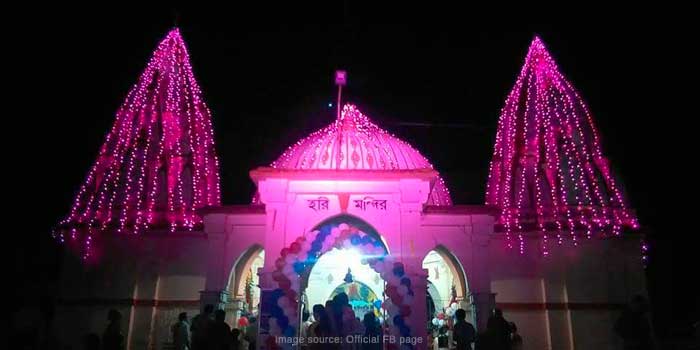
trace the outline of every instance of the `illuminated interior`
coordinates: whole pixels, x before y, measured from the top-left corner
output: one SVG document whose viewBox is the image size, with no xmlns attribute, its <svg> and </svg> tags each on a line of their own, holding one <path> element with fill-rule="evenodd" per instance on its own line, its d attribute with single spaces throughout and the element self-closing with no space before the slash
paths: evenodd
<svg viewBox="0 0 700 350">
<path fill-rule="evenodd" d="M 384 289 L 384 282 L 378 273 L 373 270 L 370 266 L 362 263 L 363 254 L 356 249 L 336 248 L 322 255 L 311 270 L 308 281 L 308 286 L 306 290 L 307 304 L 309 308 L 316 304 L 325 304 L 333 295 L 338 288 L 344 288 L 350 299 L 356 314 L 366 312 L 365 307 L 360 299 L 368 303 L 378 300 L 383 300 L 382 293 Z M 354 282 L 347 286 L 345 280 L 349 268 Z M 368 289 L 366 294 L 364 288 Z"/>
</svg>

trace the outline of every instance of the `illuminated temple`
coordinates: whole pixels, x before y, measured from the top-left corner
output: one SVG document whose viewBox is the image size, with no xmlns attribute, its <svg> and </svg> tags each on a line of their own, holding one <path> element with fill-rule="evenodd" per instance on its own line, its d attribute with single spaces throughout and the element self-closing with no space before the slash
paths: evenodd
<svg viewBox="0 0 700 350">
<path fill-rule="evenodd" d="M 448 184 L 420 151 L 377 125 L 352 104 L 345 104 L 328 126 L 291 145 L 272 165 L 249 170 L 257 189 L 251 205 L 224 205 L 220 198 L 220 184 L 211 117 L 191 68 L 189 55 L 178 29 L 173 29 L 161 43 L 119 110 L 112 127 L 66 218 L 57 227 L 53 235 L 67 246 L 56 323 L 74 325 L 60 332 L 66 342 L 78 344 L 84 333 L 104 331 L 108 309 L 118 309 L 123 315 L 122 329 L 128 349 L 166 349 L 171 341 L 170 327 L 183 310 L 194 317 L 206 303 L 227 311 L 227 321 L 233 328 L 254 317 L 259 324 L 258 348 L 289 347 L 276 342 L 277 337 L 298 335 L 301 312 L 344 291 L 358 317 L 372 311 L 383 321 L 385 333 L 426 339 L 412 347 L 425 350 L 430 326 L 450 317 L 456 308 L 466 309 L 469 320 L 482 332 L 494 308 L 502 309 L 507 320 L 516 322 L 526 349 L 607 349 L 619 346 L 611 328 L 623 305 L 635 294 L 645 294 L 643 243 L 635 216 L 625 199 L 621 184 L 603 153 L 592 115 L 574 87 L 563 77 L 539 38 L 533 41 L 521 72 L 501 112 L 487 187 L 486 204 L 466 205 L 452 203 Z"/>
</svg>

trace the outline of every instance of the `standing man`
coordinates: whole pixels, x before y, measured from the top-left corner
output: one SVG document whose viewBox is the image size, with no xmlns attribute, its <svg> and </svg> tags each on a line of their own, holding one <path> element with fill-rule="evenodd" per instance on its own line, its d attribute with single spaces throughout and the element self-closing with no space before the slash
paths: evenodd
<svg viewBox="0 0 700 350">
<path fill-rule="evenodd" d="M 210 350 L 229 350 L 232 340 L 231 333 L 231 329 L 225 321 L 226 314 L 224 310 L 216 310 L 213 324 L 209 332 Z"/>
<path fill-rule="evenodd" d="M 502 310 L 498 309 L 494 309 L 494 315 L 490 317 L 487 323 L 487 332 L 489 332 L 490 342 L 495 350 L 510 350 L 510 323 L 504 318 Z"/>
<path fill-rule="evenodd" d="M 473 325 L 466 321 L 466 311 L 460 308 L 455 312 L 456 322 L 453 328 L 453 339 L 456 344 L 456 350 L 472 350 L 472 344 L 475 340 L 475 329 Z"/>
<path fill-rule="evenodd" d="M 178 322 L 174 324 L 171 328 L 173 340 L 174 350 L 190 350 L 190 340 L 189 325 L 187 321 L 187 312 L 181 312 L 178 317 Z"/>
<path fill-rule="evenodd" d="M 103 334 L 102 345 L 102 349 L 107 350 L 124 350 L 124 338 L 121 332 L 121 322 L 122 316 L 120 312 L 114 309 L 110 309 L 108 313 L 108 319 L 109 323 L 106 329 Z"/>
<path fill-rule="evenodd" d="M 208 350 L 209 346 L 209 331 L 213 323 L 213 305 L 207 304 L 204 308 L 204 312 L 195 316 L 192 320 L 191 330 L 192 338 L 191 346 L 193 350 Z"/>
</svg>

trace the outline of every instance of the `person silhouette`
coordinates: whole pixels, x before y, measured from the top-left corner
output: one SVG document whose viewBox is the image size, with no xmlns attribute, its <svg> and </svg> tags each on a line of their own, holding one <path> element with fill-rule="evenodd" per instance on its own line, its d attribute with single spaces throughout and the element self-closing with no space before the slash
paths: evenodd
<svg viewBox="0 0 700 350">
<path fill-rule="evenodd" d="M 302 323 L 300 327 L 300 337 L 305 340 L 300 342 L 299 347 L 301 349 L 307 349 L 309 344 L 305 341 L 308 337 L 308 331 L 310 326 L 312 322 L 310 320 L 310 315 L 308 311 L 304 310 L 302 313 Z"/>
<path fill-rule="evenodd" d="M 209 329 L 213 322 L 213 314 L 214 306 L 210 304 L 206 304 L 202 313 L 196 315 L 193 319 L 190 327 L 191 335 L 191 345 L 193 350 L 208 350 Z"/>
<path fill-rule="evenodd" d="M 456 350 L 471 350 L 471 345 L 475 340 L 475 336 L 476 332 L 474 326 L 470 323 L 466 321 L 466 310 L 459 308 L 461 309 L 456 310 L 455 315 L 456 321 L 453 327 L 453 339 L 456 344 Z"/>
<path fill-rule="evenodd" d="M 258 332 L 258 318 L 252 315 L 249 319 L 249 325 L 250 326 L 246 327 L 244 339 L 248 342 L 248 350 L 257 350 L 257 345 L 256 347 L 257 342 Z"/>
<path fill-rule="evenodd" d="M 232 350 L 237 350 L 241 349 L 241 342 L 239 338 L 240 338 L 241 331 L 237 328 L 233 328 L 231 331 L 231 343 L 229 349 Z M 246 350 L 248 349 L 244 349 L 242 350 Z"/>
<path fill-rule="evenodd" d="M 648 304 L 647 299 L 640 295 L 636 295 L 615 323 L 614 328 L 615 333 L 622 338 L 624 350 L 649 350 L 655 348 L 651 324 L 647 316 L 648 310 Z"/>
<path fill-rule="evenodd" d="M 449 348 L 449 337 L 450 339 L 449 329 L 447 325 L 442 325 L 438 330 L 437 345 L 439 350 L 448 350 Z"/>
<path fill-rule="evenodd" d="M 102 343 L 102 350 L 122 350 L 124 346 L 124 338 L 121 332 L 121 320 L 122 316 L 120 312 L 114 309 L 110 309 L 108 313 L 108 320 L 109 322 L 103 334 Z"/>
<path fill-rule="evenodd" d="M 320 304 L 315 304 L 312 309 L 314 321 L 309 327 L 308 332 L 308 337 L 313 338 L 310 343 L 318 343 L 317 339 L 321 337 L 331 335 L 331 322 L 329 318 L 328 313 L 325 307 Z"/>
<path fill-rule="evenodd" d="M 496 308 L 493 315 L 488 319 L 487 324 L 488 341 L 494 350 L 510 350 L 510 325 L 503 315 L 502 310 Z"/>
<path fill-rule="evenodd" d="M 172 335 L 173 339 L 173 345 L 175 350 L 186 350 L 190 349 L 190 340 L 189 325 L 187 322 L 187 312 L 183 312 L 178 315 L 178 322 L 174 324 L 171 328 Z"/>
<path fill-rule="evenodd" d="M 381 344 L 380 339 L 381 335 L 381 331 L 379 323 L 373 311 L 370 311 L 365 314 L 363 318 L 362 323 L 364 327 L 364 335 L 367 339 L 367 341 L 363 342 L 361 348 L 364 350 L 376 350 L 381 349 Z"/>
<path fill-rule="evenodd" d="M 209 332 L 210 348 L 212 350 L 228 350 L 231 343 L 231 329 L 225 321 L 226 313 L 224 310 L 216 310 L 214 314 L 214 322 L 211 327 Z"/>
<path fill-rule="evenodd" d="M 522 338 L 518 333 L 516 324 L 514 322 L 510 322 L 511 338 L 511 350 L 522 350 L 523 346 L 523 342 Z"/>
</svg>

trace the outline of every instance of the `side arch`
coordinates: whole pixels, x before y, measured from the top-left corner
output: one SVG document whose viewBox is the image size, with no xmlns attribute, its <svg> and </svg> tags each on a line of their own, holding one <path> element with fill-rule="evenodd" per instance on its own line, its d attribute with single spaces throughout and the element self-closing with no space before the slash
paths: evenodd
<svg viewBox="0 0 700 350">
<path fill-rule="evenodd" d="M 444 259 L 447 263 L 448 268 L 450 268 L 452 275 L 455 276 L 455 287 L 457 300 L 466 300 L 469 295 L 469 289 L 468 278 L 466 274 L 466 271 L 457 257 L 453 254 L 443 245 L 437 245 L 433 250 Z"/>
<path fill-rule="evenodd" d="M 245 273 L 250 269 L 253 263 L 260 253 L 264 252 L 264 248 L 258 244 L 254 244 L 245 250 L 236 260 L 230 272 L 227 284 L 226 290 L 229 291 L 231 298 L 238 298 L 244 296 Z M 256 274 L 257 270 L 252 272 Z"/>
<path fill-rule="evenodd" d="M 465 270 L 458 258 L 449 250 L 444 246 L 438 245 L 428 252 L 423 259 L 423 268 L 428 270 L 428 293 L 435 305 L 435 313 L 443 311 L 449 316 L 456 310 L 454 305 L 465 310 L 467 314 L 467 320 L 475 325 L 475 313 L 472 307 L 467 275 Z M 430 315 L 430 311 L 428 313 L 430 320 L 438 314 Z M 443 273 L 448 273 L 450 276 L 442 276 Z"/>
</svg>

